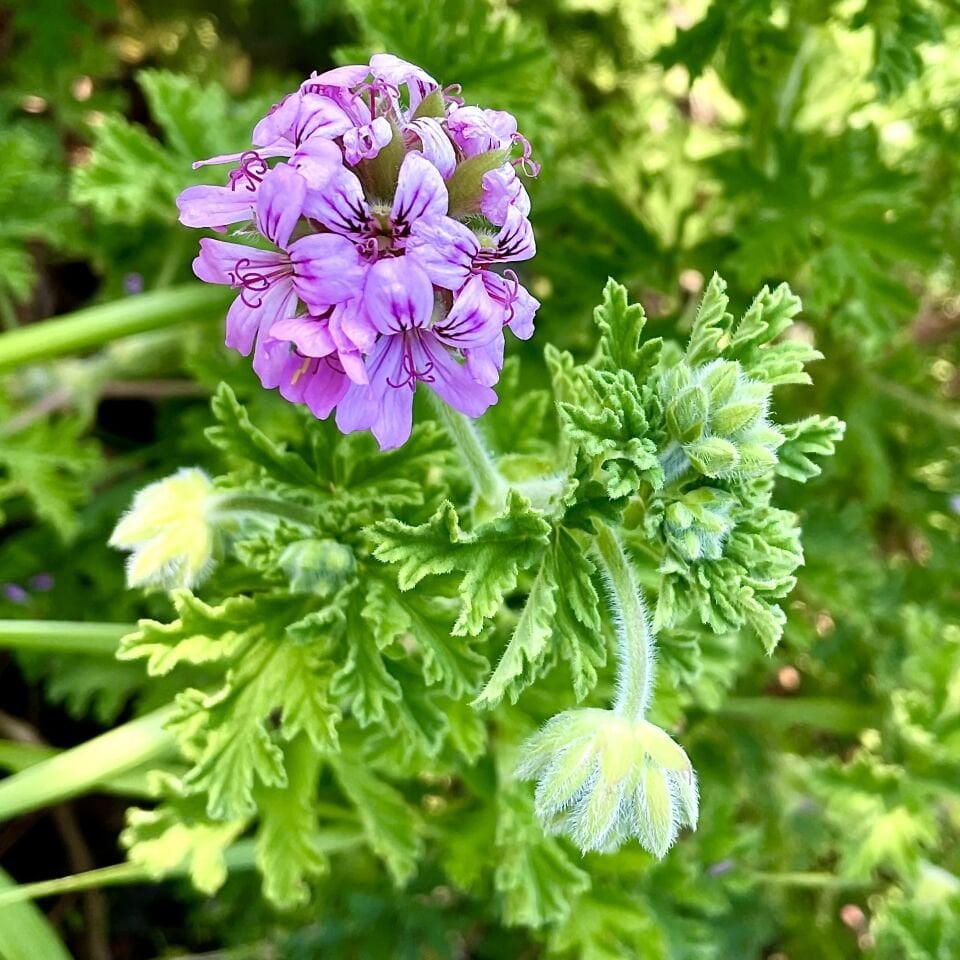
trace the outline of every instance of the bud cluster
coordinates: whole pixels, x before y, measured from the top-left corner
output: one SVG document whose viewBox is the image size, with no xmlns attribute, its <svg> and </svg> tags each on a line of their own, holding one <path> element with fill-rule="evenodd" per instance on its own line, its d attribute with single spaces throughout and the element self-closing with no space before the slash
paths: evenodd
<svg viewBox="0 0 960 960">
<path fill-rule="evenodd" d="M 771 391 L 770 385 L 748 378 L 737 361 L 716 360 L 708 364 L 693 368 L 683 362 L 676 364 L 660 382 L 660 395 L 664 408 L 667 427 L 675 449 L 682 449 L 682 459 L 666 465 L 668 476 L 680 474 L 689 466 L 704 476 L 723 479 L 761 476 L 777 464 L 776 451 L 784 441 L 783 434 L 771 426 L 768 419 Z"/>
<path fill-rule="evenodd" d="M 685 752 L 660 728 L 642 719 L 629 719 L 610 709 L 580 708 L 557 715 L 526 743 L 517 773 L 520 778 L 537 781 L 535 799 L 537 814 L 553 832 L 568 835 L 583 852 L 615 849 L 632 836 L 659 859 L 664 856 L 684 824 L 695 829 L 698 817 L 698 793 L 696 776 Z"/>
<path fill-rule="evenodd" d="M 706 486 L 688 491 L 677 499 L 665 504 L 654 501 L 645 518 L 648 529 L 652 535 L 659 526 L 663 538 L 670 550 L 686 561 L 717 560 L 722 554 L 724 544 L 734 527 L 733 513 L 739 502 L 735 495 L 724 490 Z"/>
<path fill-rule="evenodd" d="M 515 168 L 536 174 L 529 147 L 511 114 L 470 106 L 419 68 L 388 54 L 377 54 L 368 65 L 343 66 L 309 78 L 255 126 L 250 150 L 197 163 L 233 163 L 226 185 L 189 187 L 178 199 L 181 223 L 221 231 L 236 224 L 235 243 L 205 238 L 193 267 L 200 280 L 232 286 L 239 293 L 226 317 L 226 344 L 245 355 L 254 353 L 253 366 L 263 384 L 325 419 L 336 409 L 336 423 L 343 432 L 371 429 L 384 450 L 401 445 L 410 436 L 414 392 L 421 381 L 460 412 L 476 418 L 497 400 L 494 390 L 503 363 L 505 327 L 522 340 L 532 336 L 537 303 L 507 265 L 531 258 L 535 252 L 529 198 Z"/>
</svg>

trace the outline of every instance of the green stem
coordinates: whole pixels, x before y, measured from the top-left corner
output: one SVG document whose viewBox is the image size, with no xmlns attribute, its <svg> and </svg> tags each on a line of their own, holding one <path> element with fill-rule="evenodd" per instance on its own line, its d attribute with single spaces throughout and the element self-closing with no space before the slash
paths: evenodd
<svg viewBox="0 0 960 960">
<path fill-rule="evenodd" d="M 266 514 L 313 528 L 316 523 L 316 515 L 310 508 L 274 497 L 268 494 L 254 494 L 239 493 L 218 495 L 212 511 L 216 514 L 246 512 Z"/>
<path fill-rule="evenodd" d="M 431 391 L 429 395 L 433 404 L 434 412 L 463 458 L 465 465 L 471 474 L 478 497 L 497 510 L 505 504 L 508 485 L 499 472 L 474 422 L 446 404 Z"/>
<path fill-rule="evenodd" d="M 119 640 L 137 628 L 131 624 L 58 621 L 0 620 L 0 649 L 5 649 L 112 657 L 117 652 Z"/>
<path fill-rule="evenodd" d="M 7 740 L 0 740 L 0 770 L 16 773 L 59 755 L 64 751 L 44 745 Z M 98 786 L 103 792 L 119 796 L 146 799 L 155 798 L 156 794 L 148 785 L 148 775 L 156 766 L 148 768 L 138 768 L 127 773 L 114 776 L 102 781 Z"/>
<path fill-rule="evenodd" d="M 597 522 L 598 531 L 595 543 L 606 577 L 610 603 L 613 611 L 618 642 L 617 661 L 617 692 L 613 710 L 621 716 L 633 720 L 642 720 L 649 705 L 654 680 L 653 641 L 650 624 L 640 585 L 630 562 L 616 533 L 610 526 Z"/>
<path fill-rule="evenodd" d="M 190 858 L 185 858 L 181 863 L 158 876 L 157 872 L 137 863 L 128 862 L 60 878 L 17 886 L 0 894 L 0 907 L 30 899 L 59 895 L 108 886 L 154 883 L 158 880 L 188 875 L 191 868 Z M 321 854 L 330 855 L 358 847 L 365 843 L 365 837 L 359 829 L 328 829 L 320 831 L 316 837 L 316 848 Z M 224 850 L 224 859 L 228 872 L 256 869 L 256 839 L 243 839 Z"/>
<path fill-rule="evenodd" d="M 228 304 L 231 292 L 221 287 L 192 283 L 87 308 L 65 316 L 22 327 L 0 334 L 0 373 L 16 368 L 25 363 L 39 361 L 98 346 L 118 338 L 200 319 L 218 312 Z"/>
<path fill-rule="evenodd" d="M 172 754 L 176 748 L 176 739 L 164 728 L 175 709 L 170 705 L 112 730 L 87 742 L 28 768 L 0 782 L 0 821 L 74 797 L 111 778 Z"/>
<path fill-rule="evenodd" d="M 69 894 L 91 889 L 154 882 L 158 879 L 156 872 L 136 863 L 126 862 L 69 876 L 17 886 L 0 894 L 0 906 L 47 896 Z M 230 871 L 255 869 L 255 840 L 241 840 L 225 850 L 225 860 Z M 190 865 L 189 858 L 185 858 L 183 862 L 163 874 L 164 878 L 188 875 Z"/>
</svg>

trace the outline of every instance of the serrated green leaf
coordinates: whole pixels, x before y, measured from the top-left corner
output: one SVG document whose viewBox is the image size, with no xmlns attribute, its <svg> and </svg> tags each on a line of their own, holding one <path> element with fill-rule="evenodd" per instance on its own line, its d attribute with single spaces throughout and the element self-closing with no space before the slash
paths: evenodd
<svg viewBox="0 0 960 960">
<path fill-rule="evenodd" d="M 463 574 L 460 584 L 461 612 L 452 630 L 455 635 L 476 635 L 502 605 L 504 594 L 515 586 L 519 570 L 530 567 L 544 551 L 550 529 L 549 524 L 515 491 L 511 490 L 504 514 L 479 526 L 474 532 L 463 532 L 453 504 L 445 501 L 429 521 L 418 526 L 410 526 L 398 520 L 386 520 L 376 525 L 371 533 L 375 542 L 374 556 L 383 562 L 399 564 L 397 575 L 400 588 L 405 591 L 415 587 L 424 577 L 457 571 Z"/>
<path fill-rule="evenodd" d="M 123 660 L 147 659 L 147 671 L 150 676 L 163 676 L 182 663 L 203 664 L 233 657 L 259 628 L 253 619 L 256 603 L 249 597 L 233 597 L 216 607 L 207 605 L 188 590 L 176 590 L 171 596 L 179 618 L 168 625 L 145 619 L 138 622 L 138 630 L 122 638 L 117 658 Z"/>
<path fill-rule="evenodd" d="M 802 483 L 820 474 L 822 468 L 810 458 L 810 454 L 826 457 L 834 454 L 836 445 L 844 436 L 846 425 L 835 417 L 825 417 L 814 415 L 803 420 L 783 425 L 781 429 L 785 437 L 785 441 L 777 451 L 778 459 L 777 474 Z"/>
<path fill-rule="evenodd" d="M 535 929 L 562 921 L 570 916 L 577 898 L 590 884 L 589 875 L 577 866 L 558 840 L 545 835 L 534 814 L 532 802 L 520 788 L 502 786 L 497 798 L 496 852 L 497 861 L 494 873 L 494 886 L 500 898 L 503 920 L 509 926 L 527 926 Z"/>
<path fill-rule="evenodd" d="M 475 706 L 493 708 L 508 694 L 512 703 L 516 703 L 522 690 L 535 680 L 539 674 L 540 662 L 546 652 L 554 631 L 557 583 L 546 555 L 534 580 L 522 611 L 508 645 L 495 670 L 474 702 Z"/>
<path fill-rule="evenodd" d="M 220 425 L 207 428 L 205 434 L 208 440 L 221 451 L 243 463 L 257 464 L 267 470 L 270 475 L 291 484 L 311 487 L 316 481 L 316 475 L 299 455 L 287 451 L 266 436 L 264 432 L 252 424 L 247 412 L 237 399 L 232 389 L 225 383 L 221 383 L 212 401 L 212 409 Z"/>
<path fill-rule="evenodd" d="M 415 592 L 402 592 L 383 580 L 374 580 L 369 584 L 362 614 L 376 637 L 377 646 L 383 649 L 393 642 L 409 638 L 420 652 L 424 680 L 431 685 L 438 684 L 445 693 L 458 700 L 474 691 L 489 665 L 485 657 L 475 651 L 464 640 L 450 635 L 457 609 L 456 601 L 437 596 L 419 595 Z"/>
<path fill-rule="evenodd" d="M 159 880 L 183 864 L 188 862 L 190 879 L 196 889 L 209 896 L 217 892 L 227 879 L 227 868 L 224 856 L 226 850 L 247 826 L 247 820 L 213 821 L 205 814 L 203 798 L 189 796 L 178 779 L 159 773 L 158 778 L 165 800 L 153 810 L 132 808 L 127 811 L 125 828 L 120 839 L 130 861 L 144 867 L 154 879 Z"/>
<path fill-rule="evenodd" d="M 383 860 L 396 886 L 404 886 L 415 873 L 423 847 L 419 820 L 398 791 L 385 781 L 379 778 L 359 763 L 335 759 L 330 762 L 337 780 L 343 792 L 355 808 L 370 846 L 374 853 Z"/>
<path fill-rule="evenodd" d="M 686 360 L 692 367 L 704 363 L 716 358 L 720 354 L 723 340 L 729 333 L 734 318 L 727 311 L 729 300 L 726 294 L 726 282 L 714 272 L 704 292 L 695 317 L 686 352 Z"/>
<path fill-rule="evenodd" d="M 263 878 L 263 891 L 267 899 L 282 909 L 290 909 L 308 902 L 310 898 L 309 880 L 326 872 L 329 864 L 320 847 L 320 833 L 315 803 L 321 758 L 314 745 L 303 737 L 292 742 L 285 748 L 286 786 L 279 788 L 260 788 L 256 794 L 259 822 L 257 834 L 256 861 Z"/>
</svg>

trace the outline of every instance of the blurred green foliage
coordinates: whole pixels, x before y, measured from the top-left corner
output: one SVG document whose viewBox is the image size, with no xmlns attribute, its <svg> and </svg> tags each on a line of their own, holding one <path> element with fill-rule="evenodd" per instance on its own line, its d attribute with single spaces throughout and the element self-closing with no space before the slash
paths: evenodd
<svg viewBox="0 0 960 960">
<path fill-rule="evenodd" d="M 756 642 L 665 627 L 657 716 L 686 726 L 685 743 L 705 785 L 702 825 L 658 865 L 636 847 L 581 859 L 560 841 L 542 836 L 524 786 L 496 793 L 489 762 L 473 769 L 470 790 L 492 802 L 444 816 L 451 786 L 428 765 L 402 792 L 374 769 L 333 765 L 323 781 L 357 808 L 361 827 L 380 860 L 355 850 L 327 856 L 284 828 L 284 804 L 308 801 L 261 792 L 276 901 L 297 907 L 275 913 L 251 881 L 238 875 L 212 901 L 188 900 L 191 917 L 164 948 L 256 944 L 282 958 L 427 957 L 727 960 L 734 958 L 953 958 L 960 954 L 960 500 L 960 188 L 960 6 L 950 0 L 523 0 L 194 1 L 10 0 L 0 10 L 0 323 L 12 329 L 82 305 L 189 280 L 193 241 L 176 223 L 175 193 L 200 179 L 190 161 L 242 147 L 255 116 L 312 70 L 386 50 L 420 64 L 444 83 L 461 82 L 468 102 L 515 111 L 545 166 L 532 191 L 539 252 L 525 276 L 544 306 L 521 366 L 525 386 L 545 386 L 544 343 L 588 357 L 597 337 L 589 317 L 610 274 L 647 308 L 649 335 L 685 341 L 698 297 L 714 270 L 727 278 L 733 303 L 746 306 L 759 286 L 787 281 L 805 305 L 792 337 L 823 354 L 811 387 L 786 386 L 776 404 L 779 423 L 821 409 L 847 421 L 846 438 L 821 476 L 812 475 L 802 455 L 833 439 L 828 424 L 792 461 L 810 484 L 777 487 L 779 502 L 802 513 L 804 556 L 780 645 L 769 660 Z M 201 432 L 211 421 L 206 398 L 225 379 L 275 439 L 296 439 L 297 419 L 222 348 L 213 315 L 186 328 L 118 342 L 91 356 L 17 371 L 0 383 L 0 582 L 24 588 L 0 594 L 0 617 L 118 620 L 174 616 L 165 599 L 125 593 L 120 560 L 104 544 L 135 488 L 182 465 L 215 463 Z M 145 710 L 181 687 L 126 664 L 20 654 L 17 662 L 51 702 L 108 725 L 132 702 Z M 172 826 L 210 830 L 195 799 L 168 794 L 164 814 L 131 822 L 125 842 L 145 844 Z M 401 721 L 427 741 L 440 711 L 470 753 L 470 721 L 453 688 Z M 489 431 L 502 452 L 525 453 L 515 425 L 550 412 L 542 395 L 514 393 L 517 413 L 492 411 Z M 369 671 L 381 688 L 339 689 L 369 715 L 400 709 L 395 691 L 405 666 Z M 244 828 L 250 788 L 219 800 L 237 823 L 221 825 L 197 874 L 217 877 L 216 847 Z M 251 698 L 302 668 L 307 649 L 295 646 L 251 680 Z M 395 596 L 382 584 L 378 608 L 347 611 L 350 617 L 396 619 Z M 305 792 L 313 759 L 301 749 L 289 780 Z M 304 905 L 304 877 L 280 865 L 313 860 L 312 899 Z M 466 646 L 456 667 L 467 690 L 479 664 Z M 545 716 L 558 685 L 525 694 Z M 327 717 L 309 716 L 303 730 L 321 743 Z M 200 777 L 232 757 L 222 750 L 199 761 Z M 426 633 L 437 610 L 411 609 Z M 654 592 L 659 574 L 652 563 L 641 571 Z M 425 433 L 421 455 L 443 456 Z M 252 751 L 262 718 L 249 714 Z M 222 707 L 245 716 L 246 700 Z"/>
</svg>

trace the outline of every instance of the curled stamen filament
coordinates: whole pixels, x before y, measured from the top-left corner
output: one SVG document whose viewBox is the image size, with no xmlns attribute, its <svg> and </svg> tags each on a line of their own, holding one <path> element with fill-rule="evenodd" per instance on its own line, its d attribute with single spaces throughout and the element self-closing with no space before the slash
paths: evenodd
<svg viewBox="0 0 960 960">
<path fill-rule="evenodd" d="M 252 263 L 249 258 L 244 258 L 237 261 L 233 270 L 228 273 L 232 286 L 240 288 L 240 296 L 244 304 L 252 309 L 262 306 L 263 297 L 255 297 L 251 294 L 261 294 L 267 291 L 276 280 L 292 274 L 292 268 L 290 264 L 279 265 L 275 270 L 264 272 L 251 268 Z"/>
<path fill-rule="evenodd" d="M 515 144 L 518 143 L 522 145 L 522 155 L 510 162 L 515 166 L 519 166 L 525 174 L 531 177 L 538 176 L 540 169 L 540 164 L 531 158 L 532 152 L 532 148 L 526 137 L 519 133 L 514 133 L 511 138 L 511 142 Z"/>
<path fill-rule="evenodd" d="M 407 378 L 397 383 L 387 377 L 387 385 L 397 389 L 404 387 L 415 389 L 417 382 L 434 383 L 436 378 L 432 374 L 435 364 L 429 360 L 423 370 L 417 370 L 412 351 L 412 347 L 409 342 L 405 342 L 403 359 L 401 364 L 402 370 L 407 374 Z"/>
<path fill-rule="evenodd" d="M 446 102 L 453 103 L 458 106 L 462 107 L 465 102 L 464 98 L 460 96 L 462 89 L 462 85 L 458 83 L 447 85 L 441 92 Z"/>
<path fill-rule="evenodd" d="M 258 184 L 262 181 L 269 169 L 266 161 L 258 152 L 250 150 L 243 153 L 240 157 L 239 168 L 229 172 L 230 189 L 235 190 L 242 183 L 245 189 L 251 192 L 255 192 Z"/>
</svg>

